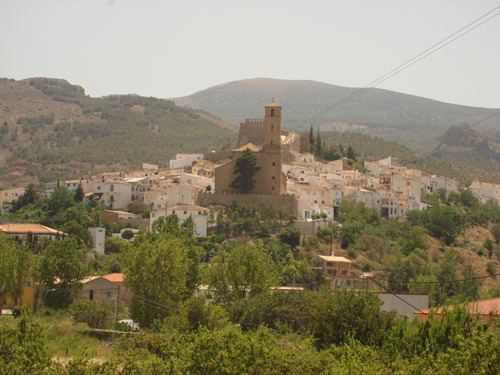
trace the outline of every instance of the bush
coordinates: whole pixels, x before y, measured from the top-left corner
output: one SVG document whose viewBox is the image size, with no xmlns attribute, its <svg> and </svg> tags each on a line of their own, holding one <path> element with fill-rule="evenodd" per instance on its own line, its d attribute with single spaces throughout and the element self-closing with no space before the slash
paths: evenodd
<svg viewBox="0 0 500 375">
<path fill-rule="evenodd" d="M 491 275 L 495 275 L 496 273 L 496 265 L 492 262 L 488 262 L 486 266 L 487 270 L 487 272 Z"/>
<path fill-rule="evenodd" d="M 132 239 L 134 236 L 134 234 L 132 230 L 128 229 L 124 231 L 123 232 L 121 235 L 122 238 L 128 240 Z"/>
<path fill-rule="evenodd" d="M 112 326 L 113 310 L 113 306 L 109 303 L 105 304 L 90 300 L 79 300 L 71 305 L 70 310 L 74 323 L 86 323 L 91 328 L 109 328 Z"/>
</svg>

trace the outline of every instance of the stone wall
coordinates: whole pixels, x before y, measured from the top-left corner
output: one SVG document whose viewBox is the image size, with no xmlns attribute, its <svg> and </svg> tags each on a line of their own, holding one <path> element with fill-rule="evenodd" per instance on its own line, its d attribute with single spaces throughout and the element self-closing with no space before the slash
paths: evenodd
<svg viewBox="0 0 500 375">
<path fill-rule="evenodd" d="M 328 227 L 331 222 L 332 221 L 319 220 L 315 220 L 313 221 L 298 221 L 294 222 L 295 227 L 296 227 L 301 231 L 303 235 L 316 235 L 318 231 L 318 229 L 324 229 Z"/>
<path fill-rule="evenodd" d="M 227 207 L 231 205 L 235 201 L 239 204 L 245 203 L 253 207 L 258 208 L 262 205 L 270 206 L 286 215 L 292 214 L 297 215 L 297 200 L 295 195 L 291 194 L 280 195 L 268 194 L 248 194 L 212 192 L 203 192 L 198 195 L 198 198 L 196 204 L 205 207 L 211 205 L 221 205 Z"/>
<path fill-rule="evenodd" d="M 241 147 L 249 143 L 259 146 L 264 143 L 264 123 L 262 119 L 247 119 L 245 123 L 241 123 L 239 131 L 237 144 L 237 148 Z"/>
</svg>

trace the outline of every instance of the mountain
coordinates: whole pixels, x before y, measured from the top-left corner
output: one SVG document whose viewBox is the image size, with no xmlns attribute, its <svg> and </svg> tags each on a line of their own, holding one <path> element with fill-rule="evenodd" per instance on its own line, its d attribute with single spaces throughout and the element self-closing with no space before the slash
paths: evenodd
<svg viewBox="0 0 500 375">
<path fill-rule="evenodd" d="M 474 168 L 481 169 L 488 172 L 500 173 L 500 135 L 491 131 L 477 130 L 466 124 L 458 124 L 450 127 L 440 138 L 439 144 L 430 156 L 444 160 L 462 168 Z"/>
<path fill-rule="evenodd" d="M 195 93 L 189 96 L 171 99 L 177 104 L 187 108 L 193 108 L 205 110 L 233 124 L 238 124 L 248 117 L 261 117 L 263 106 L 273 98 L 283 106 L 283 128 L 293 130 L 309 130 L 311 125 L 320 130 L 353 131 L 376 135 L 385 139 L 400 142 L 418 151 L 431 151 L 429 144 L 443 133 L 449 126 L 466 122 L 473 124 L 495 113 L 495 109 L 469 107 L 445 103 L 420 97 L 375 88 L 369 89 L 345 103 L 328 111 L 325 110 L 345 98 L 356 93 L 360 89 L 337 86 L 314 81 L 298 80 L 283 80 L 264 78 L 258 78 L 231 82 L 215 86 Z M 500 115 L 481 123 L 482 128 L 500 131 Z"/>
<path fill-rule="evenodd" d="M 105 170 L 137 167 L 143 162 L 152 162 L 163 166 L 177 153 L 201 153 L 231 145 L 236 140 L 236 130 L 234 126 L 206 112 L 177 106 L 171 101 L 132 95 L 92 98 L 86 95 L 83 88 L 58 79 L 35 78 L 20 81 L 0 79 L 0 188 L 15 185 L 53 181 L 62 178 L 70 178 Z"/>
</svg>

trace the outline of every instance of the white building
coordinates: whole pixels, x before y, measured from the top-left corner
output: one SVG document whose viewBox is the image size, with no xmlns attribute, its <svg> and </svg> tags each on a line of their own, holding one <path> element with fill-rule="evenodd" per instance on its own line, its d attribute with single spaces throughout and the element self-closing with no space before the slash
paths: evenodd
<svg viewBox="0 0 500 375">
<path fill-rule="evenodd" d="M 94 250 L 100 255 L 105 255 L 105 233 L 106 229 L 101 227 L 89 227 L 88 229 L 92 237 L 93 243 L 93 250 Z"/>
<path fill-rule="evenodd" d="M 170 169 L 176 169 L 188 167 L 191 167 L 194 162 L 199 160 L 203 160 L 205 155 L 201 154 L 177 154 L 175 160 L 171 160 L 169 161 L 169 165 Z"/>
<path fill-rule="evenodd" d="M 4 214 L 9 212 L 10 204 L 12 202 L 16 200 L 22 195 L 24 194 L 25 188 L 21 187 L 19 188 L 15 188 L 3 190 L 0 191 L 0 213 Z"/>
<path fill-rule="evenodd" d="M 180 205 L 165 209 L 155 210 L 151 212 L 150 217 L 150 227 L 152 230 L 153 223 L 161 217 L 166 217 L 175 213 L 179 218 L 180 224 L 184 223 L 187 219 L 191 217 L 193 221 L 193 229 L 195 237 L 206 237 L 207 233 L 209 213 L 208 209 L 200 206 L 194 205 Z"/>
<path fill-rule="evenodd" d="M 92 182 L 92 192 L 96 198 L 104 203 L 107 208 L 119 210 L 126 209 L 128 205 L 132 200 L 132 185 L 120 181 L 100 179 L 94 179 Z"/>
</svg>

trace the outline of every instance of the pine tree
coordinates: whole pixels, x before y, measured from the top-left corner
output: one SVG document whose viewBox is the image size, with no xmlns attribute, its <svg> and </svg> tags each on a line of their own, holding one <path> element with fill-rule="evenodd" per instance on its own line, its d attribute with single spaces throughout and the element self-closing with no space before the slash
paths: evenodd
<svg viewBox="0 0 500 375">
<path fill-rule="evenodd" d="M 316 153 L 314 153 L 318 156 L 321 156 L 322 147 L 322 143 L 320 135 L 319 128 L 317 132 L 316 147 Z"/>
<path fill-rule="evenodd" d="M 314 139 L 313 128 L 311 124 L 309 135 L 309 141 L 310 149 L 311 153 L 314 153 L 314 149 L 315 141 Z"/>
</svg>

